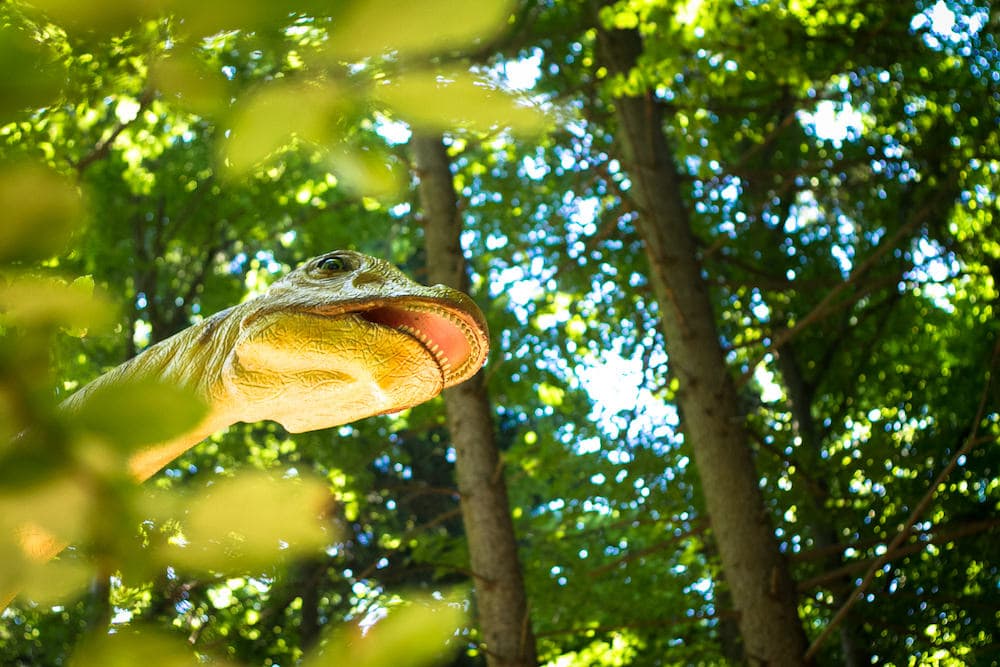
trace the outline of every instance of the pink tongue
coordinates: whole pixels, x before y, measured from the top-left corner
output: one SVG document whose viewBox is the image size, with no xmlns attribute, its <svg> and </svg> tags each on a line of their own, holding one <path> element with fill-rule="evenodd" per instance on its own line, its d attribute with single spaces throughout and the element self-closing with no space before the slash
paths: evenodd
<svg viewBox="0 0 1000 667">
<path fill-rule="evenodd" d="M 414 311 L 387 306 L 360 313 L 363 318 L 374 323 L 393 328 L 405 326 L 420 332 L 440 348 L 442 354 L 448 361 L 453 369 L 459 368 L 471 354 L 471 349 L 462 330 L 455 323 L 444 317 L 430 312 Z"/>
</svg>

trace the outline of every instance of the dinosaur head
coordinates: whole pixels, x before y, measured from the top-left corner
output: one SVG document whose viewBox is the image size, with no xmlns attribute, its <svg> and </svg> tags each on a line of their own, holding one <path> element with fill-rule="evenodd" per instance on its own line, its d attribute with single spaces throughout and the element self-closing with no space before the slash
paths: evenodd
<svg viewBox="0 0 1000 667">
<path fill-rule="evenodd" d="M 482 367 L 488 350 L 488 331 L 482 312 L 466 294 L 442 285 L 426 286 L 413 282 L 388 262 L 349 251 L 335 251 L 310 260 L 274 284 L 263 296 L 242 305 L 236 337 L 223 367 L 223 384 L 242 421 L 272 419 L 294 433 L 339 425 L 371 415 L 400 410 L 430 399 L 443 389 L 468 379 Z"/>
</svg>

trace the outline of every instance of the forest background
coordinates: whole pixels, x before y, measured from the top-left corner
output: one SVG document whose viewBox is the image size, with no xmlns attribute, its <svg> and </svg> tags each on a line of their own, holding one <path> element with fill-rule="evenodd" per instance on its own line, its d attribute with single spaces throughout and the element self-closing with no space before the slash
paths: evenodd
<svg viewBox="0 0 1000 667">
<path fill-rule="evenodd" d="M 408 665 L 873 664 L 994 664 L 1000 659 L 998 343 L 1000 139 L 1000 10 L 986 1 L 723 0 L 246 2 L 237 7 L 176 0 L 73 2 L 41 0 L 0 4 L 0 336 L 0 589 L 22 591 L 0 618 L 0 664 Z M 478 378 L 421 407 L 323 432 L 291 435 L 273 423 L 239 425 L 212 437 L 140 487 L 123 476 L 123 448 L 184 427 L 199 410 L 184 394 L 148 384 L 110 393 L 79 418 L 59 414 L 57 402 L 96 376 L 195 321 L 257 293 L 303 259 L 342 246 L 390 259 L 418 280 L 464 285 L 488 315 L 494 351 Z M 10 536 L 28 519 L 75 545 L 45 567 L 26 559 Z"/>
</svg>

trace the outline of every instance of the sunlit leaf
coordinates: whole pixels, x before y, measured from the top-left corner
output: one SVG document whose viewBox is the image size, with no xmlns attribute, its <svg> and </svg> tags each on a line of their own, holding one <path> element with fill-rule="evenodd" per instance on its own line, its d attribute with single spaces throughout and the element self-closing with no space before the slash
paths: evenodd
<svg viewBox="0 0 1000 667">
<path fill-rule="evenodd" d="M 194 427 L 206 415 L 207 407 L 190 391 L 152 378 L 106 383 L 96 387 L 85 389 L 88 393 L 80 408 L 74 411 L 69 418 L 71 426 L 102 435 L 112 442 L 128 447 L 138 445 L 162 443 Z"/>
<path fill-rule="evenodd" d="M 292 142 L 295 138 L 325 146 L 331 145 L 336 137 L 335 123 L 342 104 L 337 89 L 331 84 L 291 83 L 279 82 L 263 86 L 251 97 L 241 102 L 231 124 L 231 133 L 223 148 L 223 156 L 228 166 L 240 173 L 250 169 Z"/>
<path fill-rule="evenodd" d="M 181 52 L 157 61 L 151 66 L 149 76 L 151 81 L 163 94 L 166 100 L 173 102 L 181 107 L 203 115 L 213 115 L 229 103 L 227 81 L 221 73 L 211 71 L 199 60 L 189 53 Z"/>
<path fill-rule="evenodd" d="M 326 0 L 249 0 L 238 3 L 227 3 L 205 2 L 198 0 L 155 0 L 172 14 L 180 19 L 180 29 L 196 36 L 206 36 L 223 30 L 244 29 L 265 29 L 281 24 L 294 14 L 321 15 L 329 11 L 330 3 Z"/>
<path fill-rule="evenodd" d="M 95 573 L 93 565 L 79 560 L 63 558 L 42 564 L 38 563 L 33 564 L 17 583 L 18 595 L 21 599 L 25 599 L 44 606 L 64 603 L 78 595 L 92 583 Z"/>
<path fill-rule="evenodd" d="M 47 168 L 29 163 L 17 163 L 0 166 L 0 208 L 3 212 L 3 222 L 0 226 L 0 260 L 20 259 L 25 260 L 44 259 L 63 250 L 68 242 L 71 233 L 79 223 L 82 210 L 79 192 L 71 181 Z"/>
<path fill-rule="evenodd" d="M 63 476 L 34 486 L 9 489 L 0 496 L 0 557 L 4 566 L 0 575 L 0 590 L 11 590 L 31 587 L 32 594 L 46 599 L 59 592 L 53 582 L 55 577 L 70 590 L 74 581 L 78 581 L 78 568 L 68 566 L 52 574 L 53 580 L 47 581 L 49 574 L 43 565 L 62 550 L 65 545 L 84 536 L 87 529 L 86 521 L 94 502 L 83 483 L 69 476 Z"/>
<path fill-rule="evenodd" d="M 538 385 L 538 392 L 539 398 L 543 404 L 556 407 L 560 406 L 563 402 L 565 394 L 565 390 L 561 388 L 547 383 L 543 382 Z"/>
<path fill-rule="evenodd" d="M 396 169 L 388 156 L 377 152 L 346 146 L 340 146 L 330 151 L 329 159 L 333 170 L 345 186 L 356 193 L 374 196 L 391 196 L 399 193 L 406 184 L 401 169 Z"/>
<path fill-rule="evenodd" d="M 19 326 L 35 327 L 59 326 L 76 333 L 87 330 L 100 330 L 109 326 L 113 318 L 114 309 L 106 300 L 90 293 L 91 289 L 86 280 L 67 285 L 60 280 L 29 277 L 21 277 L 5 285 L 0 284 L 0 321 Z"/>
<path fill-rule="evenodd" d="M 98 330 L 106 328 L 110 325 L 113 317 L 113 306 L 102 298 L 95 295 L 96 286 L 93 276 L 85 275 L 73 279 L 67 288 L 83 301 L 95 301 L 103 305 L 97 307 L 104 308 L 106 312 L 91 318 L 91 324 L 87 326 L 77 326 L 67 325 L 63 327 L 64 333 L 79 338 L 86 336 L 90 331 L 90 326 Z"/>
<path fill-rule="evenodd" d="M 468 71 L 454 70 L 445 74 L 428 71 L 408 73 L 376 89 L 377 98 L 396 112 L 403 120 L 425 128 L 446 129 L 464 126 L 479 130 L 510 128 L 516 132 L 529 133 L 539 132 L 546 126 L 546 117 L 539 109 L 527 105 L 513 95 L 477 78 Z"/>
<path fill-rule="evenodd" d="M 145 665 L 161 667 L 195 667 L 205 664 L 205 660 L 198 657 L 182 638 L 166 635 L 149 628 L 123 628 L 112 634 L 105 632 L 92 634 L 74 652 L 69 661 L 70 667 L 134 667 L 138 665 Z M 218 659 L 212 659 L 211 664 L 223 667 L 231 663 Z"/>
<path fill-rule="evenodd" d="M 389 610 L 386 616 L 363 634 L 356 629 L 335 632 L 323 650 L 305 661 L 305 667 L 332 667 L 342 665 L 370 667 L 417 667 L 441 662 L 455 646 L 447 646 L 448 641 L 466 621 L 466 614 L 461 601 L 457 599 L 438 600 L 422 597 Z"/>
<path fill-rule="evenodd" d="M 315 552 L 334 539 L 327 530 L 322 517 L 330 501 L 330 494 L 324 482 L 311 478 L 276 479 L 261 473 L 245 473 L 235 478 L 223 480 L 202 492 L 188 504 L 186 515 L 181 521 L 183 536 L 180 547 L 167 549 L 160 556 L 170 564 L 202 571 L 207 570 L 231 572 L 235 569 L 253 571 L 269 568 L 279 559 L 291 553 Z"/>
<path fill-rule="evenodd" d="M 86 2 L 76 2 L 72 0 L 32 0 L 31 4 L 44 12 L 54 22 L 65 28 L 72 30 L 96 30 L 104 32 L 119 32 L 136 23 L 141 17 L 153 14 L 161 3 L 156 0 L 137 0 L 133 1 L 113 0 L 94 0 Z"/>
<path fill-rule="evenodd" d="M 357 59 L 395 50 L 403 55 L 416 55 L 464 47 L 492 38 L 504 28 L 514 3 L 509 0 L 484 0 L 477 2 L 458 0 L 418 0 L 411 2 L 394 2 L 390 0 L 352 2 L 344 13 L 336 18 L 330 39 L 330 50 L 339 56 Z"/>
</svg>

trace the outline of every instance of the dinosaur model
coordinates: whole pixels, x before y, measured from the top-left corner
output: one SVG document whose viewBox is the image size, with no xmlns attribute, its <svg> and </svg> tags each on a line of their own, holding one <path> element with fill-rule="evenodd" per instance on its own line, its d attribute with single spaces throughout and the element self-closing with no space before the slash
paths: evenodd
<svg viewBox="0 0 1000 667">
<path fill-rule="evenodd" d="M 62 406 L 68 410 L 78 409 L 104 384 L 149 376 L 193 390 L 209 407 L 207 416 L 194 428 L 173 439 L 133 453 L 129 462 L 131 474 L 141 482 L 209 435 L 237 422 L 276 421 L 292 433 L 326 428 L 414 406 L 471 377 L 483 365 L 488 349 L 488 331 L 482 312 L 467 295 L 442 285 L 428 287 L 415 283 L 388 262 L 353 252 L 335 251 L 310 260 L 273 284 L 263 295 L 220 312 L 159 343 L 103 375 L 68 398 Z"/>
<path fill-rule="evenodd" d="M 63 410 L 79 411 L 96 392 L 112 383 L 152 378 L 192 390 L 208 407 L 207 414 L 196 426 L 166 442 L 145 446 L 129 454 L 129 472 L 142 482 L 209 435 L 238 422 L 276 421 L 292 433 L 321 429 L 414 406 L 471 377 L 483 366 L 488 350 L 488 330 L 482 312 L 468 296 L 445 285 L 425 286 L 414 282 L 386 261 L 348 251 L 334 251 L 308 261 L 275 283 L 262 295 L 220 312 L 156 344 L 77 391 L 62 403 Z M 39 526 L 23 525 L 16 532 L 21 551 L 36 563 L 52 558 L 66 545 Z M 0 593 L 0 611 L 13 596 Z"/>
</svg>

